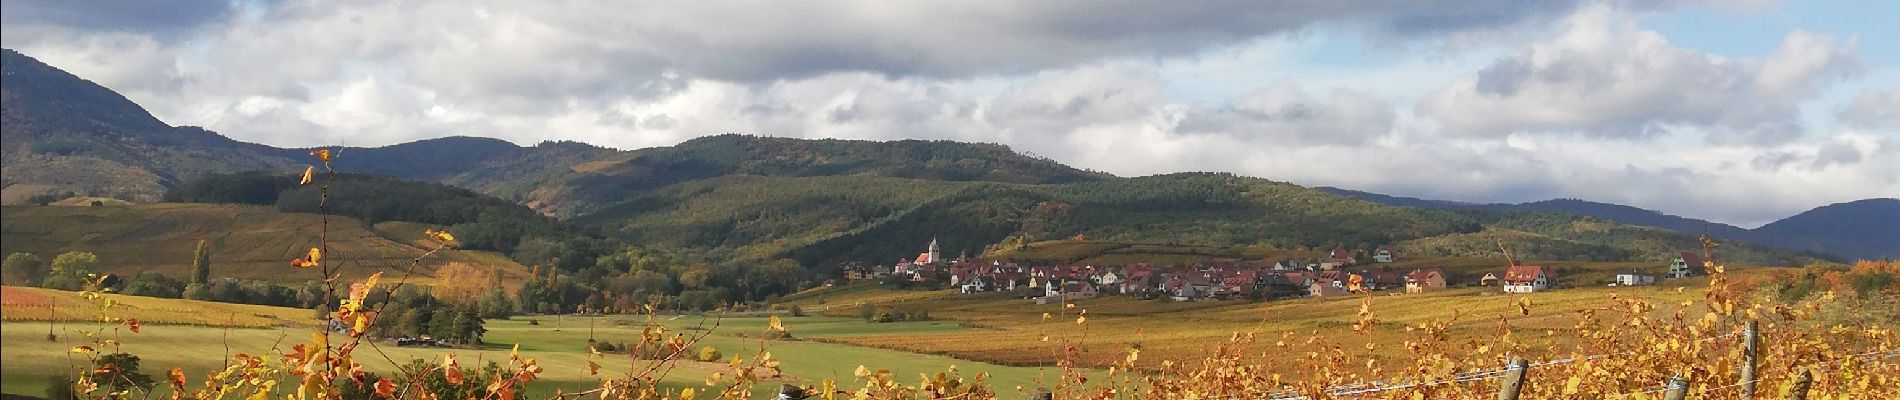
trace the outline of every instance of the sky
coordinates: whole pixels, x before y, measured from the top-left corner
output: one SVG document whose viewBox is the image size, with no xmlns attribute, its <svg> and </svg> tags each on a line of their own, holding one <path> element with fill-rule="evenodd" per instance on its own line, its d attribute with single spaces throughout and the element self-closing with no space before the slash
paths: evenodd
<svg viewBox="0 0 1900 400">
<path fill-rule="evenodd" d="M 999 143 L 1078 167 L 1131 176 L 1187 171 L 1223 171 L 1295 183 L 1467 202 L 1520 202 L 1564 197 L 1609 202 L 1751 227 L 1829 203 L 1900 195 L 1900 26 L 1900 1 L 1693 0 L 1027 1 L 930 2 L 879 0 L 784 2 L 693 1 L 303 1 L 3 0 L 0 44 L 123 93 L 169 124 L 207 127 L 236 139 L 278 146 L 377 146 L 452 135 L 495 137 L 528 146 L 545 140 L 571 140 L 624 149 L 672 145 L 695 137 L 726 133 L 805 138 L 940 139 Z"/>
</svg>

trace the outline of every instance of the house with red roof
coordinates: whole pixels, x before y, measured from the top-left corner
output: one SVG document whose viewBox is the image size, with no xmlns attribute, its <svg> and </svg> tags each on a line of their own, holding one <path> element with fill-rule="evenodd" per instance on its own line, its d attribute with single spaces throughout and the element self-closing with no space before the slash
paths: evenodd
<svg viewBox="0 0 1900 400">
<path fill-rule="evenodd" d="M 1521 265 L 1512 264 L 1501 279 L 1505 293 L 1530 293 L 1549 289 L 1555 280 L 1549 268 L 1543 266 Z"/>
<path fill-rule="evenodd" d="M 1705 269 L 1705 263 L 1702 256 L 1694 252 L 1685 251 L 1677 253 L 1672 259 L 1666 276 L 1670 278 L 1684 278 L 1694 276 L 1698 276 L 1706 274 Z"/>
<path fill-rule="evenodd" d="M 1416 269 L 1404 276 L 1405 284 L 1405 293 L 1420 293 L 1445 289 L 1448 284 L 1441 269 Z"/>
<path fill-rule="evenodd" d="M 1352 256 L 1350 252 L 1342 248 L 1337 248 L 1329 252 L 1327 256 L 1321 259 L 1319 263 L 1321 269 L 1332 269 L 1340 267 L 1354 265 L 1358 261 Z"/>
</svg>

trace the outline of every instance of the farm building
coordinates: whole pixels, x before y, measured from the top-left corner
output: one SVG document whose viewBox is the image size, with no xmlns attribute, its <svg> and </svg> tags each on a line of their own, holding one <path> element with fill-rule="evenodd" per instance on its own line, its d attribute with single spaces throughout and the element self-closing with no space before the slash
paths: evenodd
<svg viewBox="0 0 1900 400">
<path fill-rule="evenodd" d="M 1703 257 L 1693 252 L 1684 251 L 1679 253 L 1672 258 L 1668 269 L 1667 276 L 1671 278 L 1683 278 L 1704 275 L 1704 271 L 1705 263 Z"/>
<path fill-rule="evenodd" d="M 1507 270 L 1502 280 L 1504 292 L 1509 293 L 1530 293 L 1549 289 L 1553 280 L 1548 268 L 1541 266 L 1519 265 L 1511 265 Z"/>
<path fill-rule="evenodd" d="M 1650 285 L 1654 284 L 1657 280 L 1657 276 L 1640 271 L 1633 270 L 1631 271 L 1623 272 L 1616 275 L 1615 280 L 1617 286 L 1627 286 Z"/>
</svg>

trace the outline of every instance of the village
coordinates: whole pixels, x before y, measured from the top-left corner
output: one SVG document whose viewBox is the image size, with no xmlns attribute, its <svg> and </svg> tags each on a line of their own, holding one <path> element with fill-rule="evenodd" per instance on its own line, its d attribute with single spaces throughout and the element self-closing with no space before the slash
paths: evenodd
<svg viewBox="0 0 1900 400">
<path fill-rule="evenodd" d="M 1558 289 L 1561 278 L 1554 268 L 1520 263 L 1505 249 L 1506 263 L 1499 270 L 1453 276 L 1440 268 L 1411 268 L 1402 272 L 1389 266 L 1401 257 L 1391 246 L 1379 246 L 1371 251 L 1358 254 L 1339 247 L 1318 258 L 1288 258 L 1273 260 L 1207 261 L 1181 265 L 1027 265 L 1008 260 L 943 259 L 934 239 L 923 253 L 890 266 L 847 263 L 840 268 L 847 283 L 877 282 L 936 289 L 952 288 L 963 294 L 998 292 L 1013 293 L 1042 304 L 1116 295 L 1177 301 L 1268 300 L 1304 297 L 1324 297 L 1376 292 L 1414 294 L 1468 286 L 1492 287 L 1503 293 L 1530 293 Z M 1655 285 L 1659 279 L 1677 279 L 1703 275 L 1706 256 L 1685 251 L 1669 255 L 1667 269 L 1660 275 L 1640 270 L 1618 272 L 1611 286 Z"/>
</svg>

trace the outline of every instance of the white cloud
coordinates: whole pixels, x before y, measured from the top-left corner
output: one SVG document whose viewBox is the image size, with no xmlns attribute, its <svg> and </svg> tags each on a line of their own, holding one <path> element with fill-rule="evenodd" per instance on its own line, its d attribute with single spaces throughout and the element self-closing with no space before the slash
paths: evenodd
<svg viewBox="0 0 1900 400">
<path fill-rule="evenodd" d="M 1730 59 L 1672 45 L 1661 34 L 1638 27 L 1630 15 L 1607 7 L 1590 7 L 1569 18 L 1561 35 L 1532 45 L 1475 73 L 1458 79 L 1418 104 L 1419 112 L 1440 122 L 1451 134 L 1496 138 L 1513 134 L 1575 134 L 1605 138 L 1655 138 L 1683 128 L 1705 130 L 1710 143 L 1752 145 L 1783 143 L 1804 134 L 1798 108 L 1826 86 L 1852 76 L 1861 66 L 1852 52 L 1852 39 L 1843 44 L 1832 38 L 1798 31 L 1789 34 L 1777 53 L 1759 61 Z"/>
</svg>

